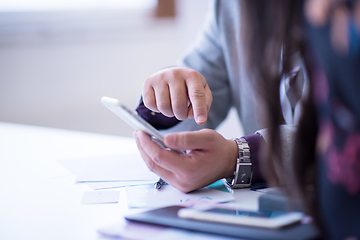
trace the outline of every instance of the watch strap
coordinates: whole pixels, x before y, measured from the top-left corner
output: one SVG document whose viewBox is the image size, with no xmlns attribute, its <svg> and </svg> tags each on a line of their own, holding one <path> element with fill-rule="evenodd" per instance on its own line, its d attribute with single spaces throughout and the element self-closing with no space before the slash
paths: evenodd
<svg viewBox="0 0 360 240">
<path fill-rule="evenodd" d="M 251 186 L 252 176 L 252 168 L 251 155 L 250 148 L 245 138 L 235 138 L 231 140 L 234 140 L 237 144 L 239 153 L 238 156 L 236 163 L 236 168 L 234 172 L 234 177 L 229 179 L 226 179 L 227 184 L 232 188 L 242 188 L 249 187 Z M 246 175 L 250 175 L 245 177 L 244 177 L 244 173 Z"/>
</svg>

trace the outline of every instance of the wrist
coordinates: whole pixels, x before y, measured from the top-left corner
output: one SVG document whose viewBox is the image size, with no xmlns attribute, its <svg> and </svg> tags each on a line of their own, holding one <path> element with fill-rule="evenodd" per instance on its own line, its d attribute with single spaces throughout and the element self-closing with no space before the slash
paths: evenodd
<svg viewBox="0 0 360 240">
<path fill-rule="evenodd" d="M 232 178 L 234 177 L 234 173 L 236 170 L 237 159 L 239 154 L 237 143 L 233 140 L 232 139 L 228 139 L 229 144 L 230 148 L 229 153 L 229 158 L 228 156 L 229 161 L 228 164 L 226 164 L 227 167 L 224 176 L 224 178 Z"/>
<path fill-rule="evenodd" d="M 238 153 L 236 161 L 236 167 L 232 177 L 231 178 L 227 178 L 226 181 L 230 187 L 235 188 L 239 188 L 250 187 L 252 182 L 253 172 L 251 157 L 249 144 L 245 138 L 233 138 L 235 139 L 231 139 L 237 144 Z"/>
</svg>

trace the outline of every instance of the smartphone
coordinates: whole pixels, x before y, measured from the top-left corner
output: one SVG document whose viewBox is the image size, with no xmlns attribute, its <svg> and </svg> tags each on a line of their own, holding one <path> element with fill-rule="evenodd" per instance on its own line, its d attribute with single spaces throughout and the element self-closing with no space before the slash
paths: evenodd
<svg viewBox="0 0 360 240">
<path fill-rule="evenodd" d="M 101 101 L 105 106 L 119 117 L 129 125 L 135 129 L 136 130 L 141 130 L 145 132 L 149 135 L 150 135 L 153 141 L 163 148 L 168 149 L 163 142 L 163 138 L 162 134 L 145 120 L 139 116 L 138 116 L 136 112 L 129 109 L 125 106 L 119 103 L 119 100 L 117 99 L 107 97 L 103 97 L 102 96 Z M 171 150 L 177 152 L 181 153 L 180 152 L 176 150 Z"/>
<path fill-rule="evenodd" d="M 279 228 L 294 224 L 300 222 L 304 216 L 302 212 L 282 212 L 268 211 L 264 212 L 254 211 L 249 211 L 240 209 L 232 208 L 227 208 L 220 206 L 213 207 L 213 206 L 198 209 L 194 208 L 183 208 L 178 211 L 178 216 L 181 218 L 185 218 L 203 221 L 207 221 L 223 223 L 230 224 L 243 225 L 256 227 L 271 228 Z"/>
</svg>

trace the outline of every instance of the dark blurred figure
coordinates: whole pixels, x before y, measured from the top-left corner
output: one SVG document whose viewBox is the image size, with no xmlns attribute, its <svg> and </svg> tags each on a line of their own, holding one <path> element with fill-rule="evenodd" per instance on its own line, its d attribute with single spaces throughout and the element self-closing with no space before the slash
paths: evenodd
<svg viewBox="0 0 360 240">
<path fill-rule="evenodd" d="M 314 90 L 314 102 L 317 108 L 319 129 L 317 141 L 318 167 L 317 173 L 318 189 L 318 202 L 321 218 L 330 239 L 360 239 L 360 233 L 360 1 L 336 1 L 308 0 L 305 4 L 305 14 L 307 22 L 306 31 L 311 49 L 314 55 L 314 62 L 312 66 L 312 75 Z"/>
<path fill-rule="evenodd" d="M 324 238 L 337 239 L 360 239 L 360 233 L 360 5 L 359 1 L 327 0 L 288 1 L 284 0 L 273 1 L 245 0 L 242 7 L 245 27 L 245 43 L 248 47 L 247 52 L 248 67 L 261 92 L 268 110 L 268 123 L 271 134 L 271 141 L 269 145 L 270 156 L 263 166 L 273 170 L 266 176 L 271 185 L 278 185 L 284 177 L 290 183 L 286 186 L 290 196 L 303 198 L 304 206 L 322 231 Z M 279 126 L 281 124 L 278 91 L 281 80 L 280 76 L 289 70 L 290 56 L 298 51 L 306 66 L 310 82 L 306 100 L 302 104 L 302 111 L 296 139 L 292 172 L 282 171 L 282 175 L 276 169 L 286 169 L 278 142 L 280 137 Z M 280 57 L 280 48 L 283 55 L 283 61 L 277 61 Z"/>
</svg>

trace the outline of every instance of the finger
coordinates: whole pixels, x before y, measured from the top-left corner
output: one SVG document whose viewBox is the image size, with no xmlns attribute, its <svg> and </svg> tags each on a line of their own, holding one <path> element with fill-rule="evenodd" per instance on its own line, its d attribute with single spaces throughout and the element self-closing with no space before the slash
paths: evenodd
<svg viewBox="0 0 360 240">
<path fill-rule="evenodd" d="M 188 107 L 188 118 L 192 118 L 190 119 L 194 118 L 194 114 L 192 105 L 191 103 Z"/>
<path fill-rule="evenodd" d="M 174 83 L 169 86 L 171 99 L 172 110 L 176 118 L 180 120 L 184 120 L 187 118 L 188 106 L 188 97 L 185 82 L 181 81 L 175 81 Z"/>
<path fill-rule="evenodd" d="M 134 133 L 134 135 L 138 149 L 142 158 L 147 166 L 149 170 L 153 172 L 159 176 L 164 180 L 170 180 L 174 178 L 174 174 L 158 165 L 156 163 L 147 153 L 145 149 L 142 147 L 149 143 L 151 144 L 154 143 L 151 139 L 150 136 L 145 133 L 138 133 L 142 131 L 139 131 Z M 138 136 L 142 134 L 144 134 L 145 135 L 140 137 Z M 160 146 L 153 146 L 157 148 Z M 157 150 L 164 150 L 161 148 Z"/>
<path fill-rule="evenodd" d="M 205 89 L 206 100 L 207 112 L 209 111 L 212 103 L 213 97 L 210 89 L 208 85 L 206 85 L 204 89 Z"/>
<path fill-rule="evenodd" d="M 212 94 L 210 89 L 207 84 L 205 88 L 206 100 L 206 106 L 207 112 L 209 111 L 212 103 L 212 98 L 213 100 Z M 194 118 L 194 113 L 192 105 L 190 104 L 188 107 L 188 118 Z"/>
<path fill-rule="evenodd" d="M 173 111 L 172 111 L 170 95 L 169 89 L 168 85 L 161 85 L 154 89 L 156 101 L 157 109 L 166 116 L 169 117 L 173 117 L 174 115 Z"/>
<path fill-rule="evenodd" d="M 152 158 L 147 152 L 147 150 L 142 146 L 146 146 L 146 143 L 151 144 L 153 143 L 148 136 L 144 136 L 143 133 L 137 133 L 135 137 L 140 153 L 145 162 L 150 170 L 159 176 L 166 182 L 175 188 L 185 193 L 193 190 L 197 188 L 196 185 L 194 187 L 194 182 L 189 182 L 186 177 L 183 177 L 181 173 L 177 174 L 172 171 L 167 169 L 166 166 L 172 166 L 168 168 L 175 168 L 175 170 L 180 171 L 182 164 L 180 166 L 174 166 L 170 164 L 174 158 L 165 158 L 170 161 L 163 161 L 164 165 L 159 164 L 154 160 Z M 182 161 L 178 161 L 178 159 L 174 159 L 178 163 L 183 163 Z M 159 149 L 163 151 L 171 152 L 163 149 Z M 191 169 L 195 169 L 192 166 Z"/>
<path fill-rule="evenodd" d="M 149 170 L 157 175 L 162 178 L 165 182 L 170 183 L 174 181 L 175 177 L 173 173 L 158 165 L 148 156 L 144 150 L 141 150 L 139 149 L 141 155 L 143 159 Z"/>
<path fill-rule="evenodd" d="M 179 172 L 183 168 L 182 163 L 184 162 L 182 158 L 183 154 L 176 153 L 165 149 L 163 149 L 154 142 L 151 139 L 147 134 L 141 131 L 138 131 L 136 136 L 137 136 L 140 146 L 139 146 L 155 164 L 175 174 Z M 151 164 L 153 163 L 148 163 Z"/>
<path fill-rule="evenodd" d="M 189 99 L 193 108 L 195 121 L 199 124 L 203 124 L 206 122 L 207 118 L 207 113 L 206 96 L 204 88 L 206 85 L 206 81 L 204 84 L 204 80 L 199 81 L 198 77 L 200 77 L 204 78 L 200 75 L 190 75 L 186 80 L 187 88 L 188 86 L 188 91 Z"/>
<path fill-rule="evenodd" d="M 153 88 L 152 87 L 148 87 L 145 85 L 144 84 L 143 91 L 143 101 L 145 106 L 149 109 L 155 112 L 159 112 L 158 108 L 157 107 L 155 93 Z"/>
<path fill-rule="evenodd" d="M 207 129 L 203 129 L 203 130 L 191 132 L 186 132 L 172 133 L 165 136 L 164 137 L 164 141 L 165 145 L 169 147 L 169 148 L 189 150 L 202 149 L 206 150 L 207 149 L 211 149 L 216 139 L 215 140 L 216 135 L 214 134 L 214 130 Z"/>
<path fill-rule="evenodd" d="M 156 164 L 142 148 L 140 146 L 139 151 L 140 153 L 142 158 L 150 171 L 154 173 L 160 177 L 165 181 L 169 183 L 170 182 L 175 178 L 174 174 L 166 169 Z"/>
</svg>

